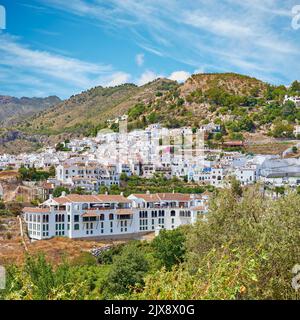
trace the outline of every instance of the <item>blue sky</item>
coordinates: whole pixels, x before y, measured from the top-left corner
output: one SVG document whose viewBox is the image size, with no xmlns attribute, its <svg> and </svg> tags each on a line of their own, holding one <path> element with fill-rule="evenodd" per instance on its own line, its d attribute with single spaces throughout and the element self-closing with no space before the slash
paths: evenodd
<svg viewBox="0 0 300 320">
<path fill-rule="evenodd" d="M 18 96 L 40 96 L 57 95 L 63 98 L 97 85 L 111 86 L 129 82 L 141 85 L 159 77 L 167 77 L 181 82 L 193 73 L 206 72 L 236 72 L 250 75 L 275 84 L 288 84 L 292 81 L 300 78 L 300 29 L 292 28 L 293 6 L 300 4 L 299 0 L 163 0 L 0 0 L 0 4 L 6 8 L 7 28 L 0 32 L 0 94 Z"/>
</svg>

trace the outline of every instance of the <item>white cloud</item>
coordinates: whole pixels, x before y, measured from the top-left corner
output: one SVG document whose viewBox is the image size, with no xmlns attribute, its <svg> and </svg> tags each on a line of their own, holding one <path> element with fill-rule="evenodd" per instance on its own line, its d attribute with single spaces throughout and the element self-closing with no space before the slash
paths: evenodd
<svg viewBox="0 0 300 320">
<path fill-rule="evenodd" d="M 205 72 L 205 71 L 204 67 L 200 67 L 200 68 L 195 69 L 193 73 L 194 74 L 200 74 Z"/>
<path fill-rule="evenodd" d="M 111 75 L 106 79 L 102 82 L 102 85 L 106 87 L 111 87 L 116 86 L 129 82 L 131 75 L 127 73 L 123 72 L 118 72 Z"/>
<path fill-rule="evenodd" d="M 20 82 L 21 78 L 35 80 L 27 83 L 27 88 L 33 87 L 37 90 L 49 92 L 66 96 L 98 85 L 111 86 L 119 85 L 128 81 L 131 76 L 124 72 L 115 70 L 112 66 L 108 65 L 92 63 L 76 59 L 63 55 L 56 54 L 45 51 L 35 50 L 29 47 L 19 43 L 18 39 L 9 35 L 0 34 L 0 57 L 1 55 L 0 65 L 2 73 L 2 78 L 16 79 Z M 2 87 L 6 86 L 13 87 L 13 83 L 5 81 Z M 43 90 L 38 89 L 43 87 Z"/>
<path fill-rule="evenodd" d="M 168 78 L 171 80 L 179 82 L 183 82 L 187 80 L 191 75 L 189 72 L 183 71 L 176 71 L 172 73 L 171 74 Z"/>
<path fill-rule="evenodd" d="M 137 54 L 136 57 L 136 59 L 135 59 L 138 66 L 143 66 L 144 62 L 144 59 L 145 57 L 143 53 L 139 54 Z"/>
<path fill-rule="evenodd" d="M 161 78 L 162 76 L 150 70 L 146 70 L 140 77 L 136 82 L 139 86 L 141 86 L 150 82 L 158 78 Z"/>
<path fill-rule="evenodd" d="M 60 0 L 42 0 L 55 8 L 98 22 L 117 32 L 123 32 L 124 28 L 130 26 L 124 34 L 127 38 L 131 36 L 141 48 L 159 56 L 181 62 L 194 68 L 198 68 L 200 59 L 208 72 L 218 72 L 231 71 L 251 74 L 258 77 L 275 76 L 284 80 L 298 77 L 300 70 L 298 62 L 299 58 L 299 42 L 297 42 L 297 34 L 291 30 L 291 9 L 294 4 L 294 0 L 279 1 L 275 0 L 226 0 L 222 1 L 212 0 L 181 1 L 167 0 L 145 0 L 141 2 L 134 0 L 121 1 L 117 0 L 96 0 L 92 2 L 81 0 L 75 0 L 71 2 Z M 238 56 L 235 64 L 233 56 Z"/>
</svg>

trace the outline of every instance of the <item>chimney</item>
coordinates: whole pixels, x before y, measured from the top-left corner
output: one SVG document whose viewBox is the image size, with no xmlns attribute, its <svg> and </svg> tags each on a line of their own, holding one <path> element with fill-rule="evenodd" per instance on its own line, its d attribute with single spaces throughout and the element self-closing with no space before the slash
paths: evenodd
<svg viewBox="0 0 300 320">
<path fill-rule="evenodd" d="M 122 192 L 119 194 L 122 196 L 124 196 L 124 193 Z"/>
<path fill-rule="evenodd" d="M 66 197 L 66 193 L 67 192 L 63 191 L 62 190 L 61 197 Z"/>
<path fill-rule="evenodd" d="M 108 191 L 107 192 L 106 190 L 105 195 L 108 195 Z"/>
<path fill-rule="evenodd" d="M 150 195 L 150 191 L 148 189 L 146 193 L 148 195 Z"/>
</svg>

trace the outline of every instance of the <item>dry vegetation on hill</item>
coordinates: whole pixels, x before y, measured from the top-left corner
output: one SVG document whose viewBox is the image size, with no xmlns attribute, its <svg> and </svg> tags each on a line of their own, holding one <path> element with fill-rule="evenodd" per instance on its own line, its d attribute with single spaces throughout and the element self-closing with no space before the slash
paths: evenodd
<svg viewBox="0 0 300 320">
<path fill-rule="evenodd" d="M 273 86 L 251 77 L 232 73 L 224 73 L 222 74 L 202 74 L 192 75 L 183 85 L 167 79 L 158 79 L 140 87 L 132 84 L 126 84 L 110 88 L 96 87 L 76 95 L 25 120 L 16 128 L 14 134 L 10 131 L 0 132 L 0 142 L 3 152 L 16 142 L 22 152 L 24 148 L 18 143 L 25 140 L 24 149 L 36 149 L 45 144 L 53 144 L 70 138 L 96 134 L 98 130 L 108 126 L 107 120 L 115 118 L 124 114 L 128 115 L 128 129 L 144 129 L 147 125 L 159 122 L 164 126 L 171 128 L 186 126 L 198 127 L 202 124 L 212 122 L 223 125 L 222 134 L 232 140 L 241 139 L 246 132 L 254 133 L 258 130 L 267 135 L 271 135 L 277 138 L 289 138 L 293 136 L 293 125 L 300 120 L 300 109 L 290 103 L 283 103 L 284 95 L 300 95 L 300 83 L 296 81 L 288 88 L 284 86 Z M 114 130 L 118 130 L 118 125 L 113 124 L 109 127 Z"/>
</svg>

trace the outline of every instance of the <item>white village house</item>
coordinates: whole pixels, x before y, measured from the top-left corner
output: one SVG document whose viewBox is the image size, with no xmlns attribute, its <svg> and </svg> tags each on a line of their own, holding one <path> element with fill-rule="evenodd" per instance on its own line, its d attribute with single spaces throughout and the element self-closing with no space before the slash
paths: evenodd
<svg viewBox="0 0 300 320">
<path fill-rule="evenodd" d="M 208 210 L 208 194 L 198 195 L 181 194 L 177 193 L 141 194 L 133 194 L 127 198 L 122 195 L 66 195 L 64 192 L 61 197 L 48 199 L 39 207 L 29 208 L 23 208 L 23 218 L 27 225 L 28 233 L 30 238 L 38 240 L 47 239 L 57 236 L 61 236 L 75 239 L 76 238 L 110 237 L 126 235 L 130 235 L 163 229 L 171 230 L 181 225 L 195 222 L 198 215 L 205 214 Z"/>
</svg>

